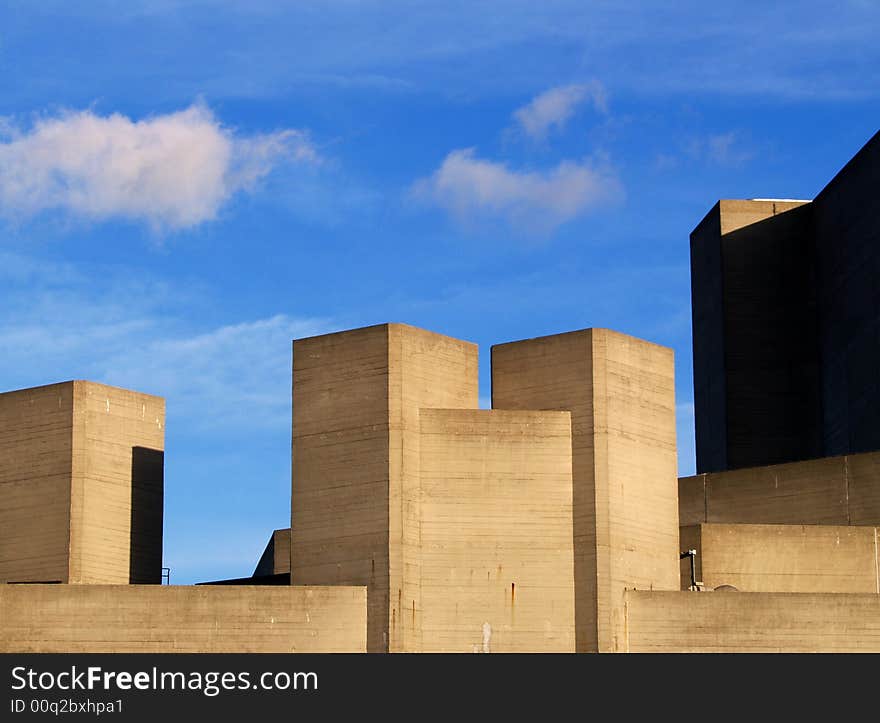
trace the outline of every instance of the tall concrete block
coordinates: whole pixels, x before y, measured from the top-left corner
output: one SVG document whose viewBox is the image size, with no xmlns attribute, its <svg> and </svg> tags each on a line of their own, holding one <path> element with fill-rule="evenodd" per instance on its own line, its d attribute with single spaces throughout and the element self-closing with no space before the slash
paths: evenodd
<svg viewBox="0 0 880 723">
<path fill-rule="evenodd" d="M 614 651 L 622 649 L 624 588 L 678 590 L 679 582 L 674 375 L 673 350 L 608 330 L 592 329 L 493 346 L 492 352 L 492 404 L 495 409 L 570 410 L 572 427 L 573 509 L 577 635 L 578 651 Z"/>
<path fill-rule="evenodd" d="M 406 573 L 418 567 L 419 408 L 474 408 L 478 407 L 477 346 L 402 324 L 388 324 L 294 341 L 293 348 L 293 402 L 291 556 L 292 582 L 297 585 L 366 585 L 368 589 L 368 649 L 374 651 L 420 649 L 419 632 L 410 615 L 403 614 L 419 601 L 418 575 Z"/>
<path fill-rule="evenodd" d="M 690 236 L 694 346 L 694 379 L 697 471 L 702 473 L 789 462 L 826 456 L 864 453 L 880 449 L 880 284 L 880 136 L 877 132 L 811 202 L 774 199 L 720 200 Z"/>
<path fill-rule="evenodd" d="M 74 382 L 74 409 L 70 547 L 71 553 L 70 582 L 101 584 L 161 584 L 164 485 L 164 448 L 165 404 L 162 398 L 91 382 Z"/>
<path fill-rule="evenodd" d="M 815 225 L 817 276 L 816 280 L 819 336 L 819 354 L 822 364 L 821 391 L 823 418 L 823 454 L 830 455 L 864 453 L 880 449 L 880 288 L 877 281 L 880 276 L 880 131 L 842 168 L 813 201 Z"/>
<path fill-rule="evenodd" d="M 459 410 L 421 410 L 420 604 L 411 613 L 421 631 L 421 650 L 429 652 L 575 652 L 575 610 L 570 415 L 566 412 Z"/>
<path fill-rule="evenodd" d="M 813 241 L 813 207 L 809 202 L 776 200 L 719 200 L 690 236 L 697 471 L 710 472 L 822 456 L 821 414 Z"/>
<path fill-rule="evenodd" d="M 161 582 L 163 493 L 164 399 L 87 381 L 74 381 L 0 394 L 0 581 L 127 584 Z"/>
</svg>

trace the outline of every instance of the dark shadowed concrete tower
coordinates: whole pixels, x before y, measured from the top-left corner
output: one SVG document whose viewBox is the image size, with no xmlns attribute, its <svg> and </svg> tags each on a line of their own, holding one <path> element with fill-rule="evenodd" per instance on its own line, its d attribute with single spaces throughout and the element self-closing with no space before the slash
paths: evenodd
<svg viewBox="0 0 880 723">
<path fill-rule="evenodd" d="M 697 468 L 700 473 L 821 456 L 820 411 L 818 388 L 818 346 L 814 298 L 811 203 L 803 201 L 755 200 L 720 200 L 691 234 L 691 254 Z"/>
<path fill-rule="evenodd" d="M 880 450 L 880 133 L 877 133 L 819 194 L 813 203 L 818 275 L 817 300 L 822 365 L 823 441 L 825 456 Z"/>
<path fill-rule="evenodd" d="M 697 471 L 701 473 L 880 449 L 880 133 L 845 166 L 813 202 L 775 199 L 720 200 L 691 234 L 691 257 Z"/>
</svg>

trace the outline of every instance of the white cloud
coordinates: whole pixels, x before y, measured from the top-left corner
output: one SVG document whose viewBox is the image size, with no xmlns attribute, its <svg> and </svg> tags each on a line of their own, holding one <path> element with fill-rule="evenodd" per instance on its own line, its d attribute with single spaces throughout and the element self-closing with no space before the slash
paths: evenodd
<svg viewBox="0 0 880 723">
<path fill-rule="evenodd" d="M 622 185 L 610 168 L 585 162 L 563 161 L 554 168 L 544 171 L 518 171 L 508 168 L 505 164 L 477 158 L 473 148 L 456 150 L 448 154 L 438 170 L 415 184 L 414 192 L 417 197 L 428 200 L 452 213 L 459 221 L 468 222 L 482 216 L 503 217 L 514 227 L 535 232 L 548 232 L 592 208 L 622 199 L 624 193 Z"/>
<path fill-rule="evenodd" d="M 316 163 L 320 158 L 304 132 L 292 129 L 242 138 L 223 126 L 205 105 L 195 104 L 182 111 L 136 121 L 119 114 L 100 116 L 90 111 L 66 112 L 58 116 L 37 121 L 26 133 L 6 122 L 0 130 L 6 140 L 0 141 L 0 214 L 10 218 L 26 218 L 47 210 L 59 210 L 88 221 L 121 218 L 144 222 L 157 229 L 184 229 L 214 219 L 222 205 L 237 192 L 250 189 L 281 161 Z"/>
<path fill-rule="evenodd" d="M 577 108 L 589 100 L 597 111 L 607 114 L 607 94 L 603 85 L 597 81 L 586 83 L 554 87 L 536 96 L 530 103 L 515 111 L 513 115 L 518 124 L 527 135 L 538 140 L 544 139 L 550 130 L 562 130 Z"/>
</svg>

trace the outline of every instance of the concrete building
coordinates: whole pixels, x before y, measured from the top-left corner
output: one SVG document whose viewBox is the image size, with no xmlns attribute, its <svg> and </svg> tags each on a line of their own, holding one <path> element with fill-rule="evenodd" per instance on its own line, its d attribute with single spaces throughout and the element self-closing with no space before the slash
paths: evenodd
<svg viewBox="0 0 880 723">
<path fill-rule="evenodd" d="M 608 330 L 593 329 L 494 346 L 492 350 L 492 404 L 494 408 L 570 410 L 572 417 L 571 443 L 573 458 L 575 559 L 575 580 L 578 624 L 578 651 L 620 650 L 624 633 L 624 589 L 629 588 L 675 590 L 678 571 L 678 513 L 676 481 L 674 364 L 672 350 Z"/>
<path fill-rule="evenodd" d="M 144 540 L 161 545 L 161 456 L 142 469 L 136 449 L 162 450 L 163 402 L 159 398 L 79 381 L 0 395 L 2 460 L 0 549 L 6 577 L 0 589 L 0 651 L 197 652 L 391 651 L 395 652 L 613 652 L 641 650 L 880 650 L 880 596 L 877 549 L 880 480 L 872 454 L 676 479 L 673 359 L 671 350 L 609 330 L 589 329 L 492 347 L 492 410 L 477 410 L 477 348 L 466 342 L 397 323 L 296 340 L 293 345 L 292 528 L 274 531 L 252 577 L 203 586 L 142 585 L 131 569 Z M 679 560 L 684 549 L 697 550 L 696 586 Z M 47 523 L 40 516 L 47 499 L 63 499 Z M 153 490 L 151 495 L 132 492 L 141 485 Z"/>
<path fill-rule="evenodd" d="M 691 234 L 691 257 L 697 471 L 710 472 L 880 450 L 880 266 L 880 137 L 878 133 L 861 149 L 811 202 L 773 199 L 720 200 Z"/>
<path fill-rule="evenodd" d="M 0 652 L 247 652 L 360 651 L 366 650 L 366 590 L 354 587 L 215 588 L 161 585 L 162 551 L 165 404 L 163 398 L 85 381 L 73 381 L 0 394 Z"/>
<path fill-rule="evenodd" d="M 677 479 L 673 351 L 611 330 L 589 329 L 496 345 L 491 349 L 492 409 L 479 410 L 476 345 L 402 324 L 385 324 L 297 340 L 293 342 L 291 528 L 274 530 L 252 576 L 197 586 L 161 586 L 164 400 L 91 382 L 71 382 L 0 394 L 0 652 L 389 652 L 880 651 L 880 453 L 874 447 L 878 360 L 877 301 L 877 161 L 880 145 L 876 136 L 815 201 L 720 201 L 692 235 L 698 452 L 702 473 Z"/>
</svg>

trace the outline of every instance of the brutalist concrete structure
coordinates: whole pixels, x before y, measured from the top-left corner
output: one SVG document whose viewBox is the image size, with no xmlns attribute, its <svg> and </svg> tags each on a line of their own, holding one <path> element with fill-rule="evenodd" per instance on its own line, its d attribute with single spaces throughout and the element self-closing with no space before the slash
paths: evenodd
<svg viewBox="0 0 880 723">
<path fill-rule="evenodd" d="M 293 342 L 291 528 L 274 531 L 252 576 L 201 586 L 156 585 L 161 560 L 164 399 L 103 385 L 73 382 L 0 394 L 0 652 L 375 652 L 880 651 L 880 452 L 871 450 L 876 389 L 880 267 L 876 266 L 877 136 L 814 201 L 721 201 L 692 236 L 698 440 L 701 466 L 723 469 L 677 479 L 673 350 L 610 330 L 587 329 L 492 346 L 492 410 L 478 410 L 476 345 L 404 324 L 384 324 L 297 340 Z M 839 445 L 859 451 L 824 457 Z"/>
<path fill-rule="evenodd" d="M 812 201 L 765 199 L 719 201 L 691 234 L 691 258 L 697 472 L 709 472 L 880 450 L 880 253 L 880 137 L 877 133 Z"/>
<path fill-rule="evenodd" d="M 542 652 L 880 650 L 880 596 L 877 549 L 880 474 L 871 455 L 677 479 L 672 350 L 609 330 L 589 329 L 493 346 L 491 411 L 477 408 L 477 349 L 473 344 L 402 324 L 386 324 L 294 341 L 292 529 L 275 531 L 253 577 L 205 586 L 140 585 L 121 573 L 112 585 L 93 572 L 46 585 L 47 562 L 69 567 L 65 545 L 22 545 L 40 511 L 41 485 L 52 481 L 62 492 L 81 471 L 129 491 L 125 506 L 112 494 L 83 494 L 77 505 L 61 505 L 41 534 L 70 529 L 91 542 L 83 559 L 105 561 L 108 571 L 124 568 L 118 546 L 105 531 L 124 528 L 127 540 L 160 535 L 162 528 L 130 525 L 144 499 L 130 494 L 134 449 L 148 444 L 160 450 L 161 399 L 83 382 L 0 394 L 0 440 L 9 468 L 0 482 L 0 550 L 16 573 L 0 586 L 0 652 Z M 697 550 L 699 580 L 682 579 L 681 551 Z"/>
</svg>

